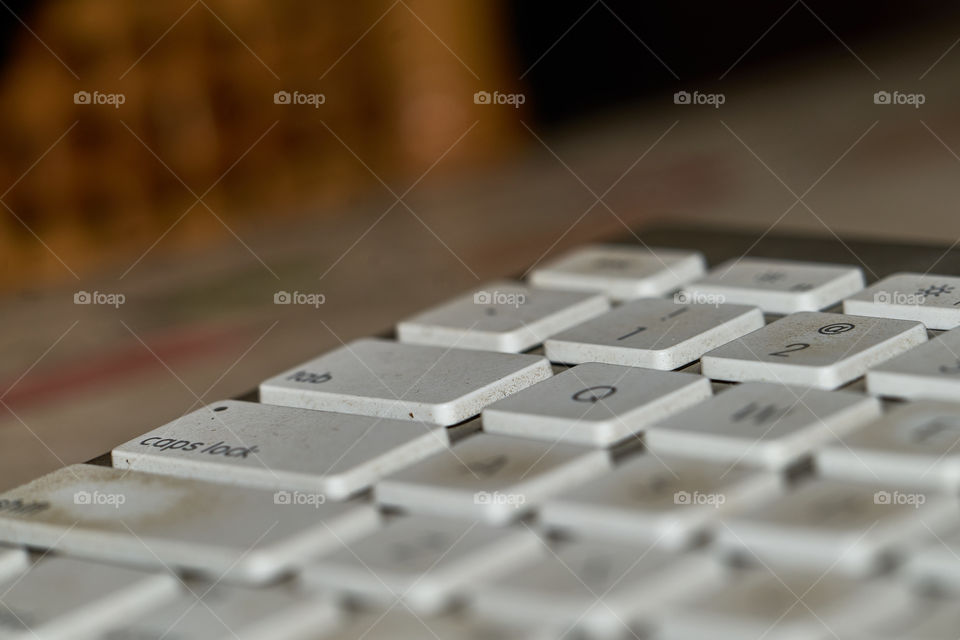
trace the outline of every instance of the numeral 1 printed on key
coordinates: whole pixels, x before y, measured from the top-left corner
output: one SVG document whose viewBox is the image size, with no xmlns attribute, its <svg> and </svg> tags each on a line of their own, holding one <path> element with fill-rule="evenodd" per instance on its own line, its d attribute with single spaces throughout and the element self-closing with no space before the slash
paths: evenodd
<svg viewBox="0 0 960 640">
<path fill-rule="evenodd" d="M 623 340 L 638 334 L 646 330 L 646 327 L 637 327 L 636 329 L 626 334 L 617 338 L 618 341 Z"/>
</svg>

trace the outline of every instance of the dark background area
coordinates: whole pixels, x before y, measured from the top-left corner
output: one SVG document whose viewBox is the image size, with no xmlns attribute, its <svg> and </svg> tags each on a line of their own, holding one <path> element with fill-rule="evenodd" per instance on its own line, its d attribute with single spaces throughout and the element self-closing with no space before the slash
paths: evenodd
<svg viewBox="0 0 960 640">
<path fill-rule="evenodd" d="M 545 124 L 562 122 L 625 101 L 668 90 L 683 82 L 709 83 L 717 81 L 741 56 L 746 55 L 729 77 L 744 75 L 757 66 L 810 55 L 821 48 L 839 49 L 843 46 L 831 32 L 855 49 L 860 42 L 934 21 L 954 4 L 945 0 L 927 0 L 921 3 L 807 0 L 792 0 L 725 3 L 650 3 L 627 0 L 585 0 L 578 2 L 554 2 L 546 0 L 512 0 L 504 3 L 507 20 L 504 26 L 526 89 L 532 94 L 533 111 Z M 6 66 L 14 32 L 22 27 L 14 12 L 29 26 L 32 16 L 43 3 L 29 0 L 6 0 L 0 11 L 0 53 Z M 757 43 L 748 53 L 743 43 Z"/>
<path fill-rule="evenodd" d="M 27 22 L 31 14 L 31 8 L 39 3 L 26 0 L 4 0 L 5 7 L 0 5 L 0 53 L 3 57 L 3 65 L 4 69 L 10 62 L 7 58 L 12 46 L 14 32 L 22 26 L 14 14 Z"/>
<path fill-rule="evenodd" d="M 728 77 L 748 74 L 756 66 L 806 56 L 822 48 L 843 48 L 830 31 L 854 48 L 865 39 L 883 37 L 885 32 L 901 31 L 935 19 L 953 4 L 944 0 L 927 0 L 922 3 L 806 0 L 803 4 L 794 0 L 723 3 L 652 3 L 623 0 L 556 2 L 545 0 L 512 0 L 505 4 L 507 19 L 505 26 L 525 88 L 532 96 L 532 109 L 541 123 L 559 123 L 654 93 L 669 91 L 683 83 L 697 83 L 700 87 L 716 81 L 743 55 L 747 54 Z M 6 66 L 13 33 L 22 27 L 13 12 L 29 25 L 33 14 L 44 3 L 25 0 L 5 0 L 6 8 L 0 7 L 0 50 Z M 748 54 L 745 44 L 758 41 Z M 661 63 L 643 44 L 659 56 Z"/>
<path fill-rule="evenodd" d="M 748 49 L 750 43 L 757 43 L 727 77 L 731 80 L 748 75 L 755 67 L 816 54 L 819 49 L 841 52 L 844 46 L 830 33 L 830 29 L 853 49 L 864 40 L 884 37 L 885 33 L 902 32 L 923 23 L 933 21 L 953 4 L 938 0 L 923 3 L 805 0 L 805 4 L 792 0 L 721 3 L 655 3 L 615 0 L 572 2 L 550 2 L 546 0 L 516 0 L 508 3 L 519 68 L 527 72 L 523 79 L 533 96 L 534 111 L 540 121 L 558 124 L 613 105 L 693 83 L 702 88 L 716 82 Z M 855 58 L 840 58 L 843 64 L 857 65 Z M 658 55 L 670 71 L 638 39 Z"/>
</svg>

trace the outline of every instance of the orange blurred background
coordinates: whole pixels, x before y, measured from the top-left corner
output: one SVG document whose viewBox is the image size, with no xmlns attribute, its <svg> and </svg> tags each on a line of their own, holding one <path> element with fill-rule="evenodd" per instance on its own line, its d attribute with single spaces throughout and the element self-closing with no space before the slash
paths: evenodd
<svg viewBox="0 0 960 640">
<path fill-rule="evenodd" d="M 201 246 L 228 227 L 250 228 L 254 217 L 271 224 L 303 208 L 333 210 L 377 183 L 377 175 L 410 180 L 424 172 L 474 122 L 483 106 L 471 100 L 478 83 L 509 91 L 512 65 L 497 2 L 308 2 L 289 0 L 268 3 L 217 0 L 150 3 L 61 0 L 38 3 L 30 15 L 31 29 L 15 28 L 0 89 L 0 183 L 8 215 L 0 216 L 0 250 L 7 264 L 0 286 L 21 285 L 21 269 L 29 269 L 35 284 L 69 277 L 65 265 L 81 275 L 113 263 L 133 260 L 163 236 L 161 252 Z M 467 144 L 452 146 L 440 172 L 487 162 L 514 144 L 519 124 L 514 114 L 488 109 Z M 323 97 L 301 104 L 293 104 L 298 94 Z M 294 97 L 285 105 L 278 91 Z"/>
<path fill-rule="evenodd" d="M 0 200 L 7 211 L 0 218 L 1 289 L 23 288 L 25 271 L 31 287 L 127 266 L 153 251 L 191 255 L 226 234 L 243 238 L 305 212 L 336 216 L 362 195 L 395 180 L 408 184 L 429 169 L 442 176 L 503 164 L 519 149 L 537 145 L 524 127 L 576 121 L 669 94 L 694 79 L 698 84 L 738 81 L 750 69 L 762 83 L 765 68 L 814 64 L 826 54 L 856 67 L 857 49 L 908 35 L 913 43 L 956 17 L 949 3 L 937 1 L 910 8 L 901 3 L 743 2 L 725 6 L 698 2 L 684 9 L 611 0 L 563 4 L 514 0 L 364 0 L 357 2 L 183 0 L 149 3 L 90 0 L 10 1 L 5 16 L 6 50 L 0 87 Z M 519 108 L 492 109 L 471 99 L 477 90 L 523 95 Z M 275 96 L 288 94 L 292 103 L 277 103 Z"/>
</svg>

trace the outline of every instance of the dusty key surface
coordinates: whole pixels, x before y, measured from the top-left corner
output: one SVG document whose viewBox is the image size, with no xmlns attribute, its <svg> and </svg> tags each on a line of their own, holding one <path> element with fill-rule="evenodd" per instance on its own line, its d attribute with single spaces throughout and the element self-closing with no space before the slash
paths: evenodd
<svg viewBox="0 0 960 640">
<path fill-rule="evenodd" d="M 699 554 L 673 554 L 644 546 L 613 543 L 567 542 L 557 544 L 539 556 L 516 565 L 514 571 L 480 585 L 469 606 L 481 617 L 530 624 L 549 620 L 574 635 L 578 631 L 601 637 L 633 637 L 632 629 L 642 626 L 667 601 L 718 579 L 720 572 L 716 564 Z"/>
<path fill-rule="evenodd" d="M 544 357 L 398 343 L 379 339 L 360 339 L 261 383 L 260 398 L 263 403 L 397 419 L 409 419 L 449 426 L 479 414 L 486 405 L 553 375 L 549 363 Z"/>
<path fill-rule="evenodd" d="M 338 630 L 317 640 L 488 640 L 559 640 L 563 630 L 543 628 L 549 621 L 539 621 L 535 627 L 507 625 L 498 620 L 485 619 L 461 614 L 451 614 L 436 616 L 426 616 L 410 612 L 400 604 L 394 607 L 357 612 Z"/>
<path fill-rule="evenodd" d="M 487 407 L 482 414 L 483 431 L 540 439 L 555 442 L 561 441 L 585 445 L 608 446 L 636 435 L 649 425 L 709 397 L 712 392 L 708 378 L 691 374 L 655 371 L 597 363 L 589 363 L 574 367 Z"/>
<path fill-rule="evenodd" d="M 284 407 L 228 400 L 209 405 L 115 448 L 112 453 L 113 467 L 242 484 L 276 490 L 320 491 L 329 499 L 341 499 L 367 488 L 384 476 L 448 447 L 449 441 L 445 428 L 423 423 Z"/>
<path fill-rule="evenodd" d="M 850 638 L 849 630 L 860 629 L 885 615 L 905 613 L 909 602 L 897 584 L 891 582 L 854 580 L 831 571 L 791 570 L 777 564 L 767 564 L 730 572 L 726 583 L 711 591 L 702 591 L 685 598 L 665 611 L 661 619 L 662 637 L 673 639 L 715 638 L 719 640 L 832 640 Z"/>
<path fill-rule="evenodd" d="M 322 637 L 326 631 L 331 631 L 342 618 L 342 614 L 330 597 L 307 593 L 287 583 L 251 589 L 218 584 L 189 581 L 182 586 L 179 596 L 168 604 L 154 606 L 135 620 L 102 636 L 99 640 L 298 640 L 309 637 Z"/>
<path fill-rule="evenodd" d="M 552 362 L 571 364 L 595 362 L 665 370 L 673 370 L 698 360 L 704 353 L 764 326 L 763 314 L 758 308 L 736 305 L 679 304 L 671 300 L 646 298 L 625 304 L 609 312 L 556 335 L 545 342 L 545 353 Z"/>
<path fill-rule="evenodd" d="M 705 270 L 705 260 L 699 252 L 623 245 L 595 245 L 583 247 L 537 267 L 529 278 L 533 285 L 546 288 L 600 292 L 619 300 L 662 295 L 676 289 L 702 275 Z"/>
<path fill-rule="evenodd" d="M 717 531 L 719 546 L 739 551 L 745 556 L 795 567 L 816 567 L 844 572 L 853 575 L 866 575 L 880 571 L 899 559 L 916 537 L 940 530 L 957 520 L 953 496 L 931 492 L 916 492 L 889 485 L 845 482 L 817 478 L 805 482 L 779 499 L 725 519 L 725 526 Z"/>
<path fill-rule="evenodd" d="M 931 329 L 952 329 L 960 325 L 960 277 L 917 273 L 898 273 L 883 279 L 844 301 L 844 312 L 861 315 L 919 321 Z"/>
<path fill-rule="evenodd" d="M 949 401 L 960 401 L 960 328 L 942 334 L 925 344 L 921 345 L 875 367 L 868 371 L 866 379 L 868 392 L 876 395 L 904 399 L 929 399 Z"/>
<path fill-rule="evenodd" d="M 955 525 L 944 531 L 939 531 L 936 536 L 926 532 L 918 536 L 911 547 L 910 554 L 901 572 L 908 580 L 921 586 L 933 585 L 954 597 L 960 592 L 960 525 Z"/>
<path fill-rule="evenodd" d="M 808 456 L 822 446 L 844 440 L 854 429 L 881 416 L 881 404 L 877 399 L 850 392 L 827 391 L 769 383 L 749 382 L 734 387 L 706 401 L 666 419 L 649 428 L 644 437 L 645 444 L 654 452 L 699 457 L 727 464 L 743 462 L 777 470 L 785 468 Z"/>
<path fill-rule="evenodd" d="M 956 640 L 958 636 L 957 630 L 960 625 L 960 611 L 957 607 L 954 594 L 930 594 L 904 588 L 898 602 L 886 600 L 882 609 L 855 623 L 841 636 L 846 640 L 900 640 L 906 638 L 914 640 Z"/>
<path fill-rule="evenodd" d="M 146 566 L 191 569 L 211 576 L 215 580 L 266 582 L 298 566 L 305 555 L 323 552 L 378 526 L 379 515 L 372 506 L 326 501 L 318 493 L 276 492 L 89 465 L 71 465 L 1 495 L 0 500 L 22 501 L 24 508 L 0 511 L 0 541 L 55 549 L 79 556 Z"/>
<path fill-rule="evenodd" d="M 492 524 L 502 524 L 521 517 L 546 498 L 608 470 L 612 464 L 608 452 L 564 443 L 551 443 L 522 438 L 481 433 L 465 439 L 446 452 L 434 455 L 415 466 L 388 477 L 375 486 L 375 497 L 379 503 L 417 513 L 477 519 Z"/>
<path fill-rule="evenodd" d="M 491 283 L 451 301 L 423 312 L 398 324 L 397 335 L 400 342 L 517 353 L 540 345 L 547 337 L 607 311 L 610 305 L 603 295 L 532 288 L 516 283 L 502 281 Z"/>
<path fill-rule="evenodd" d="M 705 354 L 701 361 L 703 374 L 713 379 L 728 381 L 766 381 L 830 389 L 834 389 L 865 374 L 869 368 L 927 341 L 927 332 L 921 323 L 828 313 L 801 312 L 784 317 L 761 329 Z"/>
<path fill-rule="evenodd" d="M 682 548 L 696 543 L 731 514 L 776 498 L 783 492 L 783 481 L 780 475 L 690 458 L 642 454 L 626 461 L 614 470 L 546 501 L 539 511 L 539 523 L 542 528 L 562 532 L 581 539 L 619 540 L 631 543 L 642 542 L 668 548 Z"/>
<path fill-rule="evenodd" d="M 22 570 L 27 567 L 29 562 L 26 550 L 18 548 L 0 546 L 0 580 L 4 580 L 9 576 Z M 2 503 L 0 509 L 3 509 Z"/>
<path fill-rule="evenodd" d="M 483 579 L 490 579 L 509 570 L 518 563 L 543 551 L 541 543 L 534 534 L 524 528 L 510 529 L 495 528 L 471 520 L 413 516 L 394 519 L 378 532 L 351 543 L 350 547 L 319 558 L 305 567 L 302 577 L 304 583 L 332 593 L 348 593 L 374 604 L 390 606 L 399 601 L 421 615 L 438 613 Z"/>
<path fill-rule="evenodd" d="M 0 582 L 0 638 L 7 640 L 21 639 L 70 640 L 102 633 L 146 614 L 154 607 L 162 607 L 177 596 L 180 584 L 177 578 L 166 571 L 151 573 L 113 565 L 95 563 L 66 557 L 47 556 Z"/>
<path fill-rule="evenodd" d="M 829 477 L 869 482 L 874 481 L 894 483 L 912 487 L 955 491 L 960 488 L 960 404 L 934 401 L 919 401 L 896 407 L 881 418 L 857 430 L 844 438 L 843 442 L 821 449 L 816 458 L 819 473 Z"/>
<path fill-rule="evenodd" d="M 704 278 L 686 287 L 682 294 L 692 302 L 723 302 L 758 306 L 767 313 L 787 314 L 802 311 L 818 311 L 834 304 L 864 287 L 863 272 L 858 267 L 745 257 L 728 261 L 716 267 Z"/>
</svg>

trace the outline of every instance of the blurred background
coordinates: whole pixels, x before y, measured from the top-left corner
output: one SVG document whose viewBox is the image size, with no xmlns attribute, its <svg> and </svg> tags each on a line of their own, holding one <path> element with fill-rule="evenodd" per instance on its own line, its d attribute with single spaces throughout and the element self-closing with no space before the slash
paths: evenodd
<svg viewBox="0 0 960 640">
<path fill-rule="evenodd" d="M 133 3 L 116 0 L 5 0 L 0 8 L 0 342 L 0 489 L 64 464 L 82 461 L 207 402 L 242 393 L 270 374 L 362 335 L 384 331 L 406 315 L 489 278 L 515 276 L 548 256 L 585 241 L 629 236 L 646 224 L 673 223 L 746 227 L 760 233 L 797 232 L 950 244 L 960 236 L 960 86 L 960 7 L 953 3 L 787 1 L 657 4 L 609 0 L 558 3 L 535 0 L 416 0 L 336 2 L 209 0 Z M 311 294 L 323 304 L 281 304 L 284 292 Z"/>
</svg>

